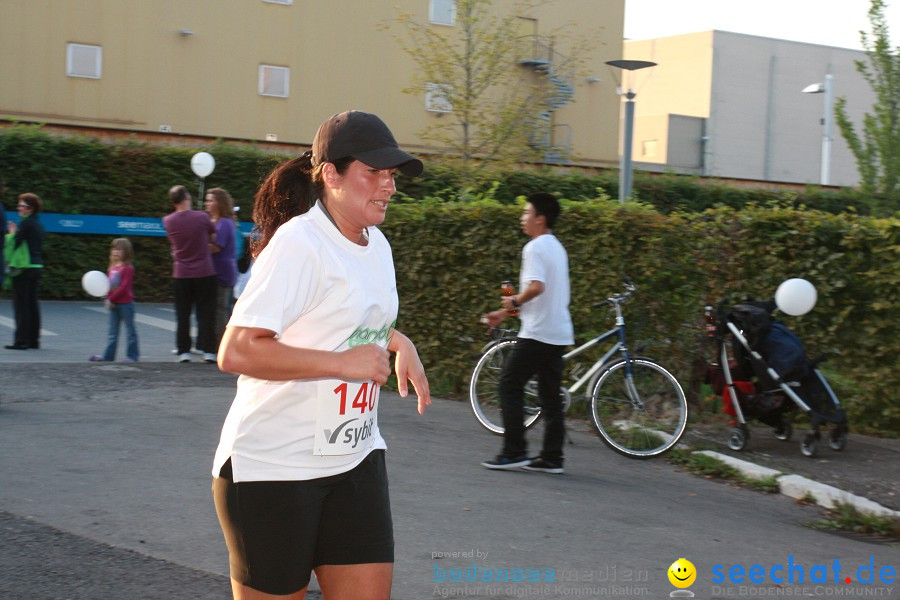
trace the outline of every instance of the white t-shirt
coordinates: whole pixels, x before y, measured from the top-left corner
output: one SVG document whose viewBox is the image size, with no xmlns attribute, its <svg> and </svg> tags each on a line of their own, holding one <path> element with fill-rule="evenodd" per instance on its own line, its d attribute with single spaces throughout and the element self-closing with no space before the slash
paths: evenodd
<svg viewBox="0 0 900 600">
<path fill-rule="evenodd" d="M 347 241 L 319 205 L 281 225 L 254 264 L 250 280 L 236 304 L 229 325 L 273 330 L 280 341 L 291 346 L 341 352 L 355 345 L 373 342 L 386 348 L 399 308 L 391 249 L 384 235 L 375 227 L 368 228 L 369 240 L 367 247 Z M 266 381 L 243 375 L 238 380 L 236 396 L 224 424 L 214 462 L 214 477 L 230 456 L 235 481 L 308 480 L 343 473 L 355 467 L 372 449 L 387 448 L 377 424 L 378 387 L 372 382 L 347 382 L 329 379 L 280 381 Z"/>
<path fill-rule="evenodd" d="M 544 284 L 544 292 L 520 306 L 521 327 L 517 336 L 555 345 L 569 345 L 574 343 L 573 326 L 568 308 L 570 297 L 570 287 L 567 251 L 553 234 L 545 234 L 532 239 L 523 248 L 519 290 L 524 290 L 531 281 L 538 281 Z"/>
</svg>

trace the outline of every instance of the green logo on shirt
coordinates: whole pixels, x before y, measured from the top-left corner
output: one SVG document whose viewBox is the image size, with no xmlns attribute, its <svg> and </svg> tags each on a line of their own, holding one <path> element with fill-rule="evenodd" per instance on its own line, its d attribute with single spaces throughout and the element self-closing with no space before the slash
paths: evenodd
<svg viewBox="0 0 900 600">
<path fill-rule="evenodd" d="M 395 321 L 389 325 L 385 325 L 380 329 L 376 329 L 364 327 L 358 327 L 351 335 L 348 340 L 348 346 L 352 348 L 358 345 L 362 345 L 371 343 L 375 343 L 386 347 L 390 340 L 391 334 L 396 323 Z"/>
</svg>

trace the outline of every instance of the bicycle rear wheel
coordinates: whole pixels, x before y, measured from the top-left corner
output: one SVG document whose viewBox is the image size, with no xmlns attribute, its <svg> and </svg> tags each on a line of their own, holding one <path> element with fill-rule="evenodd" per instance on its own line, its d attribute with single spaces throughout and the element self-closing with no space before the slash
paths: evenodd
<svg viewBox="0 0 900 600">
<path fill-rule="evenodd" d="M 504 433 L 501 404 L 499 394 L 499 384 L 503 366 L 516 342 L 512 340 L 504 340 L 493 345 L 485 352 L 476 365 L 470 381 L 470 399 L 475 416 L 482 426 L 494 433 L 500 435 Z M 540 403 L 537 393 L 536 381 L 532 380 L 525 387 L 524 401 L 525 427 L 529 427 L 534 424 L 541 414 Z"/>
<path fill-rule="evenodd" d="M 645 459 L 662 455 L 676 445 L 684 433 L 687 420 L 687 403 L 685 395 L 677 380 L 664 368 L 648 359 L 635 358 L 627 362 L 623 359 L 610 364 L 599 378 L 592 392 L 591 404 L 594 423 L 602 440 L 613 450 L 630 458 Z"/>
</svg>

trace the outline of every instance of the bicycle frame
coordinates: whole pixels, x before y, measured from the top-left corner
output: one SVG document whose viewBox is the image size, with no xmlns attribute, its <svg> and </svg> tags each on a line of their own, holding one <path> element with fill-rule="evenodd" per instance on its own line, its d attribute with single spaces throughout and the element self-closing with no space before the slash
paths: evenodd
<svg viewBox="0 0 900 600">
<path fill-rule="evenodd" d="M 604 342 L 617 335 L 619 340 L 571 386 L 566 389 L 571 394 L 575 393 L 596 375 L 616 352 L 621 352 L 627 361 L 629 357 L 626 343 L 624 318 L 622 314 L 621 303 L 617 301 L 612 301 L 616 314 L 616 327 L 596 337 L 564 355 L 562 359 L 566 362 L 599 344 Z M 631 376 L 631 367 L 626 364 L 626 371 L 629 377 Z M 585 391 L 585 397 L 589 397 L 590 385 Z"/>
</svg>

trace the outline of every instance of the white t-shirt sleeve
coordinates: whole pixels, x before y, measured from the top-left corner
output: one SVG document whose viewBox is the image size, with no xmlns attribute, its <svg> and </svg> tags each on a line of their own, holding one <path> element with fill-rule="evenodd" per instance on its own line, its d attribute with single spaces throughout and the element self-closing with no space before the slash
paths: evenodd
<svg viewBox="0 0 900 600">
<path fill-rule="evenodd" d="M 283 227 L 276 233 L 254 263 L 249 281 L 234 308 L 229 325 L 267 329 L 279 336 L 311 305 L 321 279 L 317 274 L 320 266 L 316 253 L 296 229 Z"/>
<path fill-rule="evenodd" d="M 526 244 L 523 253 L 522 270 L 520 276 L 520 291 L 524 289 L 531 281 L 537 281 L 545 283 L 547 275 L 546 270 L 545 258 L 539 250 L 536 243 Z"/>
</svg>

